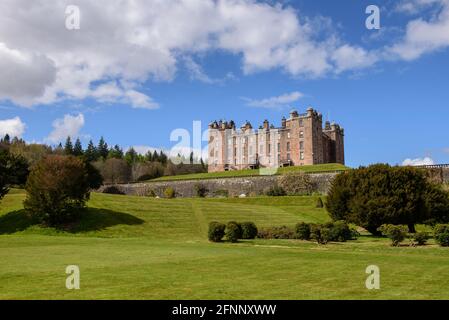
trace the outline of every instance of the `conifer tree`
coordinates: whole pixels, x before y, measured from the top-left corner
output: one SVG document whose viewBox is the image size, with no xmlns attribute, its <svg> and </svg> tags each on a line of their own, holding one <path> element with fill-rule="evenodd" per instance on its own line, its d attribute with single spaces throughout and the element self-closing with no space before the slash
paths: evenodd
<svg viewBox="0 0 449 320">
<path fill-rule="evenodd" d="M 79 138 L 77 138 L 77 139 L 74 146 L 73 151 L 73 155 L 78 156 L 82 156 L 83 154 L 83 150 L 81 142 Z"/>
<path fill-rule="evenodd" d="M 70 136 L 68 136 L 65 143 L 64 149 L 64 153 L 67 155 L 73 155 L 73 147 L 72 142 Z"/>
</svg>

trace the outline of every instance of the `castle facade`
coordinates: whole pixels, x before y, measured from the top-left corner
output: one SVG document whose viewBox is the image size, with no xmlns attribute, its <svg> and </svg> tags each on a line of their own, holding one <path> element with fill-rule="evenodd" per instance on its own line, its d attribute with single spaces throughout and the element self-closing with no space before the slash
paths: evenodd
<svg viewBox="0 0 449 320">
<path fill-rule="evenodd" d="M 296 110 L 291 111 L 289 119 L 283 118 L 280 127 L 273 126 L 266 120 L 258 129 L 254 129 L 248 121 L 238 130 L 234 122 L 216 121 L 209 124 L 208 163 L 208 172 L 261 168 L 273 168 L 287 166 L 297 166 L 330 163 L 345 163 L 344 152 L 344 129 L 337 124 L 326 121 L 323 128 L 322 115 L 312 108 L 308 108 L 306 113 L 299 114 Z"/>
</svg>

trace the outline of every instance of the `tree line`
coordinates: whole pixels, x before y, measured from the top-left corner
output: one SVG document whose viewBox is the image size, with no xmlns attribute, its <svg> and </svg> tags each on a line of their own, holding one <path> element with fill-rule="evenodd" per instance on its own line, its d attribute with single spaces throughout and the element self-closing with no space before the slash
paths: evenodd
<svg viewBox="0 0 449 320">
<path fill-rule="evenodd" d="M 207 172 L 207 166 L 202 159 L 195 159 L 192 152 L 188 159 L 178 154 L 176 161 L 162 151 L 149 151 L 145 154 L 140 154 L 132 147 L 125 151 L 117 144 L 109 146 L 102 136 L 96 145 L 91 139 L 84 149 L 79 137 L 73 142 L 71 137 L 68 136 L 64 144 L 60 143 L 54 147 L 43 144 L 26 143 L 23 139 L 15 138 L 11 139 L 8 134 L 0 140 L 0 144 L 3 150 L 8 150 L 11 157 L 15 157 L 15 163 L 19 162 L 28 169 L 26 171 L 47 155 L 54 155 L 73 156 L 78 157 L 91 167 L 98 170 L 106 184 L 123 183 L 127 183 L 147 180 L 159 177 L 165 175 L 174 175 L 194 173 Z M 17 181 L 16 185 L 23 185 L 26 181 L 26 174 L 25 178 Z"/>
</svg>

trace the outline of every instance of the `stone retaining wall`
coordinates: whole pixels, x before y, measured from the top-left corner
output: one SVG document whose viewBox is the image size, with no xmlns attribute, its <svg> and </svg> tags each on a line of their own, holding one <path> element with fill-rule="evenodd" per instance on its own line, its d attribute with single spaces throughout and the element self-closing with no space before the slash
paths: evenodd
<svg viewBox="0 0 449 320">
<path fill-rule="evenodd" d="M 128 195 L 148 196 L 153 191 L 158 197 L 163 197 L 163 191 L 169 187 L 174 189 L 177 197 L 196 197 L 196 193 L 195 186 L 199 184 L 205 186 L 208 190 L 207 197 L 216 197 L 223 196 L 225 189 L 229 197 L 238 196 L 242 194 L 250 196 L 262 195 L 269 188 L 276 185 L 278 180 L 279 176 L 259 176 L 255 177 L 227 178 L 196 180 L 153 182 L 115 185 L 119 190 Z M 328 190 L 333 179 L 339 173 L 323 173 L 309 174 L 316 187 L 315 192 L 325 194 Z M 101 192 L 108 186 L 103 186 L 97 191 Z"/>
</svg>

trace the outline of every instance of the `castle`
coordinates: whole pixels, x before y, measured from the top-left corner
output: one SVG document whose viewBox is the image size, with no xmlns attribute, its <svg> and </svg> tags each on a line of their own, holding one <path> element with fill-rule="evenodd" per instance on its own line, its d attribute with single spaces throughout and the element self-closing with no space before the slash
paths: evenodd
<svg viewBox="0 0 449 320">
<path fill-rule="evenodd" d="M 258 129 L 254 129 L 248 121 L 240 129 L 236 129 L 234 121 L 215 121 L 209 124 L 208 163 L 208 172 L 260 168 L 273 168 L 287 166 L 296 166 L 329 163 L 339 163 L 344 164 L 344 129 L 337 124 L 326 121 L 323 129 L 322 115 L 312 108 L 308 108 L 306 113 L 299 114 L 296 110 L 291 110 L 289 119 L 283 118 L 280 127 L 274 127 L 266 119 Z"/>
</svg>

